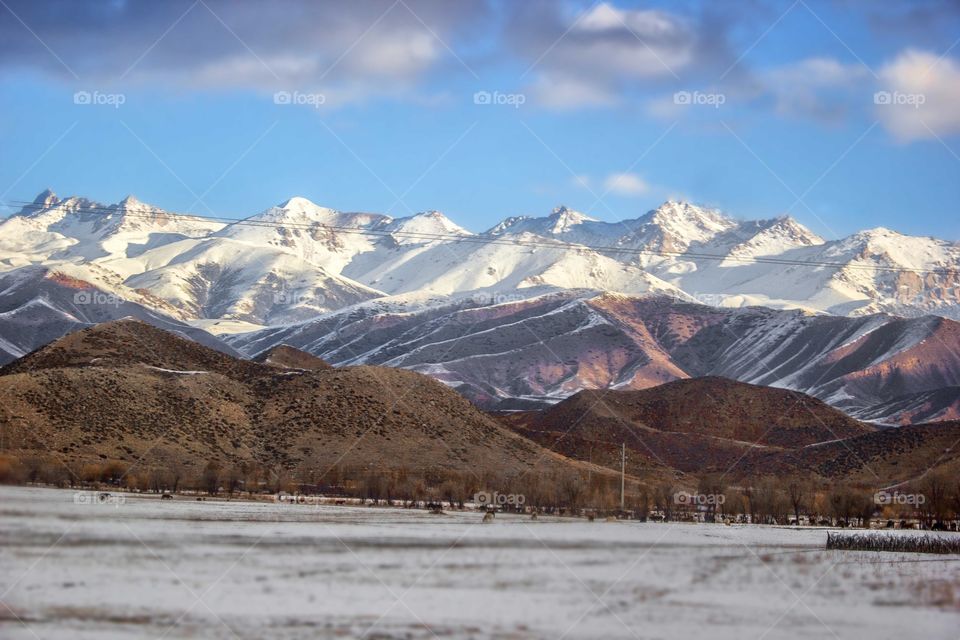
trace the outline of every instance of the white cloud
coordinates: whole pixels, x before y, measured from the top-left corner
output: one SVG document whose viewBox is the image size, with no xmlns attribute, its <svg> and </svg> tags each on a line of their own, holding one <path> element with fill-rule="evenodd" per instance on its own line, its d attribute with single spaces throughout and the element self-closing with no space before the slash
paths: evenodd
<svg viewBox="0 0 960 640">
<path fill-rule="evenodd" d="M 604 187 L 608 192 L 623 196 L 635 196 L 644 194 L 649 191 L 649 186 L 639 175 L 632 173 L 616 173 L 607 176 L 604 182 Z"/>
<path fill-rule="evenodd" d="M 856 63 L 847 65 L 831 58 L 820 57 L 807 59 L 770 69 L 763 76 L 762 82 L 767 93 L 773 97 L 776 112 L 783 115 L 811 117 L 823 121 L 837 121 L 846 115 L 851 96 L 859 91 L 863 95 L 867 91 L 865 83 L 870 72 L 862 65 Z"/>
<path fill-rule="evenodd" d="M 426 0 L 368 0 L 364 2 L 288 0 L 280 11 L 270 11 L 255 3 L 226 0 L 208 0 L 192 5 L 188 2 L 151 2 L 69 3 L 69 12 L 61 5 L 22 0 L 6 0 L 25 24 L 36 25 L 41 35 L 34 36 L 19 23 L 0 20 L 0 72 L 10 68 L 35 68 L 72 82 L 76 77 L 102 85 L 116 81 L 198 89 L 250 89 L 270 94 L 279 90 L 317 92 L 333 97 L 326 104 L 360 101 L 381 96 L 408 99 L 422 89 L 430 73 L 441 72 L 470 76 L 466 53 L 453 56 L 443 43 L 489 28 L 492 10 L 485 0 L 462 0 L 455 3 Z M 36 39 L 49 37 L 60 57 L 44 52 Z"/>
<path fill-rule="evenodd" d="M 604 73 L 617 73 L 636 78 L 660 77 L 671 75 L 688 64 L 693 57 L 694 34 L 680 17 L 663 11 L 619 9 L 607 3 L 601 3 L 586 13 L 573 27 L 568 35 L 556 48 L 556 57 L 566 67 L 575 66 L 596 74 L 602 68 Z"/>
<path fill-rule="evenodd" d="M 886 129 L 898 139 L 903 142 L 960 133 L 960 64 L 954 59 L 948 57 L 940 58 L 932 53 L 911 49 L 902 52 L 892 61 L 880 70 L 881 90 L 874 97 L 876 114 Z"/>
<path fill-rule="evenodd" d="M 640 83 L 671 81 L 694 62 L 699 54 L 699 35 L 683 16 L 665 11 L 621 9 L 604 1 L 582 14 L 563 14 L 559 4 L 536 5 L 541 11 L 515 20 L 511 32 L 514 45 L 530 59 L 532 77 L 536 78 L 529 90 L 538 103 L 550 108 L 565 109 L 614 106 L 621 103 L 623 97 L 637 90 Z"/>
</svg>

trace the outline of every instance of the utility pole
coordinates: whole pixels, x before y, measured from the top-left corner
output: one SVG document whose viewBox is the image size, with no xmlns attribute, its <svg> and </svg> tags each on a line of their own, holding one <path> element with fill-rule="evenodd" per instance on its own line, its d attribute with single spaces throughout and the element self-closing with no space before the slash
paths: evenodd
<svg viewBox="0 0 960 640">
<path fill-rule="evenodd" d="M 622 514 L 625 509 L 625 442 L 623 442 L 621 449 L 621 481 L 620 504 L 620 510 Z"/>
</svg>

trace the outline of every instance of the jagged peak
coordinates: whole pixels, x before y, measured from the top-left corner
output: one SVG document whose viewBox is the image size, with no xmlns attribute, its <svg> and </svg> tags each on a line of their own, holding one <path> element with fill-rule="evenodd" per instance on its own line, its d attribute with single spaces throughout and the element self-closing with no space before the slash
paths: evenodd
<svg viewBox="0 0 960 640">
<path fill-rule="evenodd" d="M 555 218 L 560 218 L 579 221 L 595 221 L 595 219 L 590 217 L 583 213 L 563 205 L 559 205 L 552 210 L 550 217 Z"/>
<path fill-rule="evenodd" d="M 158 207 L 151 205 L 140 200 L 133 195 L 128 195 L 111 208 L 121 212 L 151 213 L 156 214 L 163 213 L 163 210 Z"/>
<path fill-rule="evenodd" d="M 720 222 L 732 224 L 733 220 L 724 214 L 718 209 L 702 206 L 686 201 L 668 200 L 650 212 L 651 218 L 659 220 L 664 219 L 682 219 L 703 221 L 707 220 L 715 223 Z"/>
<path fill-rule="evenodd" d="M 552 223 L 551 231 L 554 233 L 562 233 L 577 225 L 587 222 L 595 222 L 596 220 L 578 211 L 569 208 L 563 205 L 554 208 L 549 217 Z"/>
<path fill-rule="evenodd" d="M 30 215 L 50 208 L 55 206 L 61 202 L 60 198 L 49 188 L 41 192 L 33 199 L 32 203 L 23 205 L 18 215 Z"/>
<path fill-rule="evenodd" d="M 51 188 L 46 188 L 35 197 L 33 201 L 34 204 L 42 204 L 46 205 L 50 202 L 55 203 L 59 201 L 59 198 Z"/>
</svg>

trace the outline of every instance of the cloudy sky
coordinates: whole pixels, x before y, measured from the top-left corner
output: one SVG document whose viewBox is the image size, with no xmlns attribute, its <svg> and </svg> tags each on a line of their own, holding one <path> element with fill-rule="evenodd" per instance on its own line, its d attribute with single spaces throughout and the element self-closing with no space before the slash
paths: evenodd
<svg viewBox="0 0 960 640">
<path fill-rule="evenodd" d="M 0 0 L 0 202 L 10 206 L 47 188 L 113 203 L 129 193 L 169 209 L 234 217 L 249 215 L 296 194 L 339 209 L 387 212 L 396 216 L 437 208 L 477 232 L 512 214 L 544 215 L 561 202 L 605 221 L 635 217 L 669 198 L 687 199 L 751 218 L 791 214 L 828 239 L 875 226 L 960 240 L 960 0 L 771 0 L 604 2 L 457 0 L 248 1 Z"/>
</svg>

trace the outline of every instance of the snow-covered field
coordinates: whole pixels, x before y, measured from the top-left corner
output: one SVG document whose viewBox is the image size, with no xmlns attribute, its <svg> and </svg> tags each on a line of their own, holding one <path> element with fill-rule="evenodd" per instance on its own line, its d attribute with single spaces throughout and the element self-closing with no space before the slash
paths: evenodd
<svg viewBox="0 0 960 640">
<path fill-rule="evenodd" d="M 960 557 L 823 551 L 826 531 L 767 527 L 576 521 L 498 516 L 493 524 L 482 524 L 478 513 L 438 515 L 395 509 L 255 503 L 126 496 L 121 504 L 76 504 L 73 491 L 2 487 L 0 497 L 0 637 L 5 638 L 410 638 L 865 638 L 957 638 L 960 633 Z"/>
</svg>

